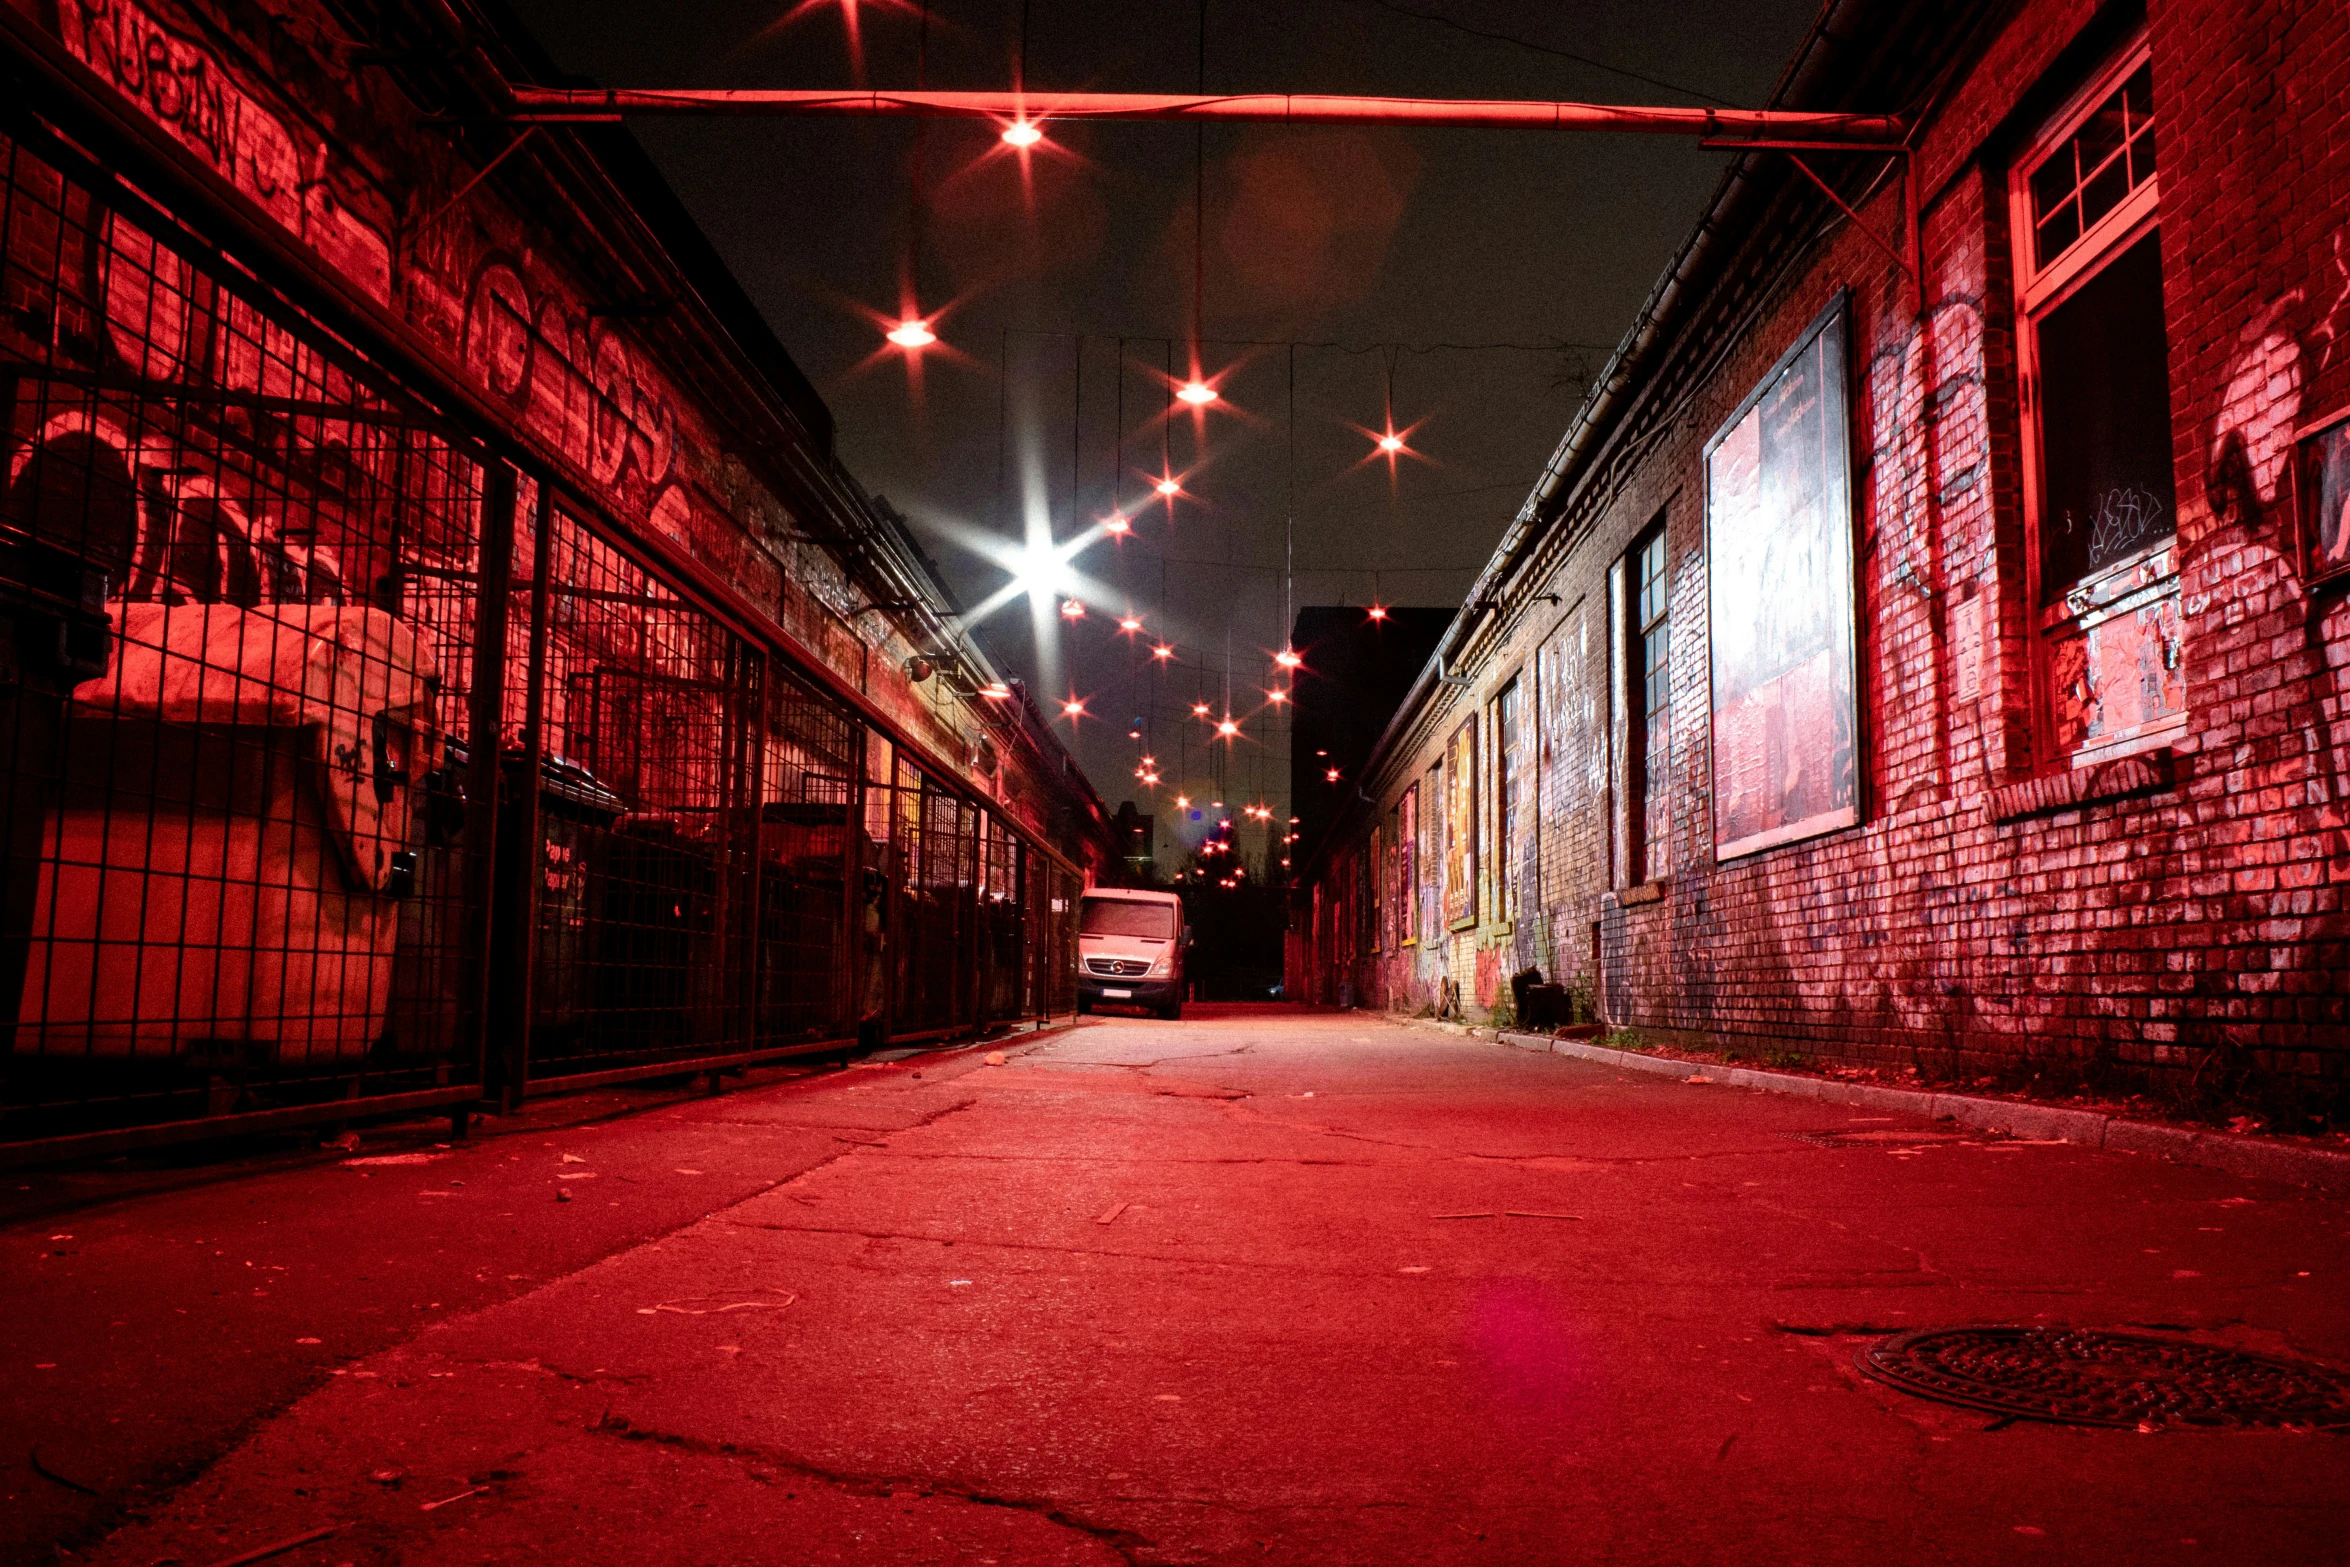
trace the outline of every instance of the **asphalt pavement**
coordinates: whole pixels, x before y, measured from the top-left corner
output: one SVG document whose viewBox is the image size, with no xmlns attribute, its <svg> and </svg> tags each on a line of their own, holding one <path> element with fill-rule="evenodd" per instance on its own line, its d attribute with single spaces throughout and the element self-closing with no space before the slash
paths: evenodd
<svg viewBox="0 0 2350 1567">
<path fill-rule="evenodd" d="M 2350 1439 L 2305 1431 L 2135 1431 L 2023 1423 L 1902 1393 L 1855 1370 L 1855 1353 L 1886 1334 L 1946 1322 L 2127 1327 L 2350 1367 L 2343 1201 L 2215 1171 L 1638 1073 L 1345 1014 L 1197 1008 L 1180 1024 L 1108 1017 L 1001 1052 L 942 1053 L 438 1148 L 423 1131 L 334 1156 L 17 1220 L 0 1233 L 16 1309 L 0 1330 L 12 1444 L 6 1548 L 38 1561 L 76 1520 L 120 1523 L 69 1559 L 197 1567 L 318 1534 L 269 1560 L 306 1563 L 1449 1563 L 2312 1562 L 2341 1560 Z"/>
</svg>

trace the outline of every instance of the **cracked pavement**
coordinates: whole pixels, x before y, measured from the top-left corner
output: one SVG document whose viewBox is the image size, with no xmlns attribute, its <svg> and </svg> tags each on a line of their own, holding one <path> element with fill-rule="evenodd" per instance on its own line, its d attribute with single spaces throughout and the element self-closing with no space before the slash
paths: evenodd
<svg viewBox="0 0 2350 1567">
<path fill-rule="evenodd" d="M 306 1204 L 357 1203 L 378 1237 L 444 1226 L 388 1277 L 434 1300 L 373 1337 L 330 1321 L 269 1406 L 212 1431 L 193 1477 L 75 1560 L 195 1566 L 334 1525 L 276 1561 L 337 1562 L 1522 1563 L 2141 1561 L 2304 1562 L 2335 1558 L 2350 1445 L 2335 1435 L 2084 1430 L 2015 1423 L 1902 1395 L 1852 1370 L 1867 1335 L 1950 1321 L 2161 1325 L 2227 1344 L 2350 1365 L 2342 1201 L 2123 1154 L 2002 1139 L 1725 1087 L 1695 1086 L 1353 1015 L 1204 1008 L 1179 1025 L 1107 1017 L 1011 1051 L 1002 1067 L 962 1050 L 678 1104 L 559 1136 L 491 1137 L 412 1167 L 327 1168 L 235 1183 L 248 1219 L 349 1235 Z M 175 1197 L 139 1196 L 59 1226 L 90 1241 L 80 1299 L 176 1238 Z M 167 1421 L 244 1333 L 293 1335 L 294 1320 L 194 1325 L 134 1393 Z M 361 1316 L 386 1289 L 313 1245 L 264 1266 L 320 1271 L 318 1312 Z"/>
</svg>

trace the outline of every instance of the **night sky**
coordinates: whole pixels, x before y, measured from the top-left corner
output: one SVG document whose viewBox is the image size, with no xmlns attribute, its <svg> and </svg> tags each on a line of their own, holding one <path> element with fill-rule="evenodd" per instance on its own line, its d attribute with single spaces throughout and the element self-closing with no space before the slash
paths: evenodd
<svg viewBox="0 0 2350 1567">
<path fill-rule="evenodd" d="M 1457 130 L 1210 128 L 1204 132 L 1204 369 L 1223 378 L 1197 451 L 1189 409 L 1169 423 L 1166 363 L 1188 373 L 1196 129 L 1154 123 L 1055 127 L 1023 167 L 988 124 L 806 120 L 638 120 L 633 127 L 838 417 L 840 453 L 859 478 L 909 515 L 966 604 L 984 600 L 1007 575 L 968 542 L 980 531 L 1011 541 L 1043 519 L 1058 540 L 1125 503 L 1133 534 L 1096 543 L 1073 562 L 1100 586 L 1081 624 L 1013 602 L 986 620 L 982 641 L 1052 711 L 1073 691 L 1088 702 L 1076 749 L 1107 803 L 1154 804 L 1131 774 L 1147 746 L 1172 792 L 1283 805 L 1287 735 L 1263 706 L 1284 631 L 1285 522 L 1294 514 L 1294 603 L 1457 605 L 1564 430 L 1587 384 L 1714 187 L 1724 156 L 1674 138 Z M 1206 10 L 1207 89 L 1759 106 L 1813 17 L 1813 0 L 1603 0 L 1574 6 L 1518 0 L 1222 0 Z M 854 7 L 863 62 L 852 59 L 841 1 L 513 0 L 560 66 L 602 84 L 629 86 L 913 87 L 923 24 L 912 3 L 866 0 Z M 944 0 L 928 18 L 925 81 L 935 88 L 1011 87 L 1026 13 L 1026 81 L 1036 89 L 1191 91 L 1201 72 L 1198 6 Z M 923 354 L 919 393 L 873 317 L 895 316 L 907 277 L 943 341 Z M 1224 708 L 1228 647 L 1231 708 L 1247 727 L 1218 776 L 1193 700 Z M 1115 623 L 1129 608 L 1182 652 L 1164 673 Z M 1143 501 L 1165 451 L 1186 487 L 1173 512 Z M 1394 423 L 1426 461 L 1375 457 L 1391 386 Z"/>
</svg>

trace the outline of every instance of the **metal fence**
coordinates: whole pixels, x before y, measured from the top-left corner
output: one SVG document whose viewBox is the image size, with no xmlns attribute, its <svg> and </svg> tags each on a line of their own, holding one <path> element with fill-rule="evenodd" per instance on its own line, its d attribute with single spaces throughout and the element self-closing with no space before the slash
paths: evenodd
<svg viewBox="0 0 2350 1567">
<path fill-rule="evenodd" d="M 115 186 L 28 115 L 0 123 L 0 433 L 6 464 L 0 530 L 0 809 L 7 831 L 0 871 L 0 1161 L 105 1151 L 171 1138 L 522 1095 L 529 1087 L 716 1067 L 854 1040 L 933 1035 L 1067 1007 L 1075 876 L 638 555 L 578 498 L 498 464 L 469 433 L 145 203 L 105 197 Z"/>
</svg>

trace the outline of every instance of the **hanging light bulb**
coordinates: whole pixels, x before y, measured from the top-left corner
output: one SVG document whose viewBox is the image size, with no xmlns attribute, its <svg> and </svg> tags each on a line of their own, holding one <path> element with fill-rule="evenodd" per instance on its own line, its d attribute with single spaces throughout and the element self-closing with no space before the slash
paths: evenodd
<svg viewBox="0 0 2350 1567">
<path fill-rule="evenodd" d="M 1154 489 L 1160 497 L 1171 498 L 1181 493 L 1181 486 L 1178 480 L 1171 476 L 1165 476 L 1156 482 Z"/>
<path fill-rule="evenodd" d="M 1191 803 L 1188 796 L 1179 793 L 1176 798 L 1176 804 L 1179 809 L 1188 809 Z"/>
<path fill-rule="evenodd" d="M 1210 706 L 1203 702 L 1195 702 L 1192 706 L 1193 715 L 1205 718 L 1210 714 L 1211 710 Z"/>
<path fill-rule="evenodd" d="M 1286 646 L 1275 655 L 1274 662 L 1284 669 L 1294 669 L 1303 664 L 1302 656 Z"/>
<path fill-rule="evenodd" d="M 1267 691 L 1268 701 L 1277 706 L 1284 703 L 1288 700 L 1288 692 L 1281 688 L 1272 688 Z"/>
<path fill-rule="evenodd" d="M 1131 524 L 1128 519 L 1121 515 L 1112 515 L 1103 522 L 1104 531 L 1116 536 L 1122 536 L 1131 532 Z"/>
<path fill-rule="evenodd" d="M 1338 781 L 1340 777 L 1340 770 L 1336 768 L 1331 768 L 1326 770 L 1326 781 L 1333 783 Z"/>
<path fill-rule="evenodd" d="M 1000 140 L 1013 147 L 1023 149 L 1032 147 L 1043 139 L 1043 132 L 1035 123 L 1025 119 L 1018 119 L 1004 129 Z"/>
<path fill-rule="evenodd" d="M 1203 380 L 1195 376 L 1180 387 L 1175 394 L 1179 399 L 1196 407 L 1203 407 L 1218 400 L 1218 394 L 1215 389 Z"/>
<path fill-rule="evenodd" d="M 1063 707 L 1064 716 L 1074 719 L 1084 716 L 1086 711 L 1083 701 L 1078 699 L 1071 699 L 1064 702 Z"/>
<path fill-rule="evenodd" d="M 1227 738 L 1235 737 L 1240 734 L 1240 727 L 1232 718 L 1227 717 L 1217 723 L 1217 732 L 1219 736 Z"/>
<path fill-rule="evenodd" d="M 1130 614 L 1120 619 L 1119 626 L 1121 631 L 1130 634 L 1138 632 L 1143 628 L 1143 623 L 1139 618 Z"/>
<path fill-rule="evenodd" d="M 1390 430 L 1379 437 L 1376 443 L 1378 451 L 1392 456 L 1405 450 L 1405 442 L 1401 436 Z"/>
<path fill-rule="evenodd" d="M 1160 660 L 1166 660 L 1172 658 L 1175 650 L 1171 645 L 1161 644 L 1154 648 L 1153 657 Z"/>
<path fill-rule="evenodd" d="M 1368 618 L 1373 621 L 1384 621 L 1388 616 L 1388 609 L 1383 605 L 1375 603 L 1368 609 Z"/>
<path fill-rule="evenodd" d="M 918 318 L 906 317 L 885 334 L 888 341 L 910 352 L 932 345 L 938 340 L 928 322 Z"/>
<path fill-rule="evenodd" d="M 1064 619 L 1072 621 L 1084 618 L 1086 611 L 1082 602 L 1074 598 L 1063 600 L 1060 609 L 1060 613 Z"/>
</svg>

